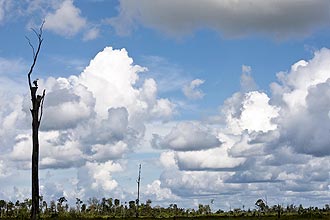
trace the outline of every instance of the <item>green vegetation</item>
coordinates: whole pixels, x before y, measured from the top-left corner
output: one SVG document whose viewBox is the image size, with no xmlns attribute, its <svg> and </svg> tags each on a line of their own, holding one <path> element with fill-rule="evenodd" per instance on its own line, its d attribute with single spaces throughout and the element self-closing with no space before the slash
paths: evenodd
<svg viewBox="0 0 330 220">
<path fill-rule="evenodd" d="M 152 201 L 148 200 L 144 203 L 140 203 L 139 208 L 139 218 L 148 220 L 149 219 L 163 218 L 184 220 L 185 219 L 235 219 L 239 220 L 254 219 L 261 219 L 270 220 L 281 219 L 285 220 L 302 219 L 325 219 L 330 220 L 330 208 L 328 203 L 323 208 L 311 207 L 305 208 L 301 205 L 297 206 L 289 204 L 286 208 L 279 205 L 275 205 L 270 207 L 263 202 L 260 198 L 255 204 L 256 208 L 245 210 L 237 208 L 227 212 L 222 210 L 212 211 L 209 205 L 200 204 L 197 209 L 186 209 L 178 207 L 176 204 L 170 204 L 168 207 L 152 206 Z M 69 207 L 66 198 L 62 197 L 55 201 L 50 201 L 48 204 L 41 196 L 40 201 L 40 215 L 41 219 L 115 219 L 135 219 L 137 210 L 136 201 L 123 202 L 118 199 L 106 198 L 99 199 L 95 198 L 89 199 L 85 202 L 76 197 L 76 203 L 74 207 Z M 0 219 L 30 219 L 30 215 L 32 203 L 31 199 L 25 199 L 23 202 L 17 201 L 15 202 L 0 200 Z"/>
</svg>

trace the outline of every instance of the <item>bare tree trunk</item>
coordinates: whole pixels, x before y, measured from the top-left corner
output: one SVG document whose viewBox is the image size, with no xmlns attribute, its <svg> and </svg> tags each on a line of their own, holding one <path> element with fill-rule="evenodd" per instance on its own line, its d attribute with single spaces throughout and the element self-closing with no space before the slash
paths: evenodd
<svg viewBox="0 0 330 220">
<path fill-rule="evenodd" d="M 139 216 L 139 209 L 140 193 L 140 188 L 141 172 L 141 163 L 139 166 L 139 173 L 137 181 L 137 196 L 136 205 L 137 203 L 136 210 L 136 218 L 140 217 Z"/>
<path fill-rule="evenodd" d="M 39 185 L 38 170 L 39 150 L 38 129 L 39 131 L 38 111 L 39 113 L 38 109 L 35 111 L 31 110 L 32 116 L 32 141 L 33 145 L 32 156 L 32 202 L 31 217 L 33 220 L 38 219 L 39 213 Z"/>
<path fill-rule="evenodd" d="M 39 182 L 38 173 L 39 151 L 39 142 L 38 135 L 40 123 L 42 117 L 43 107 L 43 103 L 45 95 L 45 89 L 42 95 L 37 95 L 38 86 L 37 81 L 38 79 L 34 80 L 32 86 L 31 80 L 31 76 L 34 67 L 36 63 L 43 39 L 42 38 L 42 33 L 43 23 L 40 28 L 38 33 L 33 28 L 33 32 L 34 32 L 38 38 L 38 46 L 36 51 L 28 38 L 27 38 L 30 46 L 33 52 L 33 62 L 30 68 L 28 75 L 28 79 L 29 87 L 31 95 L 32 109 L 30 109 L 32 117 L 32 142 L 33 146 L 32 151 L 32 200 L 31 215 L 31 219 L 34 220 L 39 219 Z M 40 114 L 38 113 L 40 108 Z"/>
</svg>

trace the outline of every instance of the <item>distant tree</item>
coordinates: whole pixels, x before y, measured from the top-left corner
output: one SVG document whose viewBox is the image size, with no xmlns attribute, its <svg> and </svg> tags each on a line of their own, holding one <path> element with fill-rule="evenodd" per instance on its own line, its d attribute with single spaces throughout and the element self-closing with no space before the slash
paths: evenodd
<svg viewBox="0 0 330 220">
<path fill-rule="evenodd" d="M 114 204 L 117 208 L 120 204 L 120 200 L 119 199 L 115 199 L 114 202 Z"/>
<path fill-rule="evenodd" d="M 48 205 L 46 201 L 43 201 L 42 204 L 43 212 L 46 213 L 48 212 Z"/>
<path fill-rule="evenodd" d="M 42 214 L 45 210 L 43 210 L 44 206 L 44 202 L 45 202 L 42 195 L 40 196 L 39 197 L 39 206 L 40 208 L 39 209 Z"/>
<path fill-rule="evenodd" d="M 301 203 L 298 208 L 298 213 L 299 215 L 303 214 L 304 210 L 303 206 L 302 205 Z"/>
<path fill-rule="evenodd" d="M 110 208 L 108 205 L 108 202 L 106 198 L 104 196 L 101 201 L 101 212 L 103 215 L 109 212 Z"/>
<path fill-rule="evenodd" d="M 209 205 L 207 205 L 199 204 L 197 212 L 199 215 L 206 215 L 211 213 L 211 210 Z"/>
<path fill-rule="evenodd" d="M 24 202 L 29 210 L 31 210 L 32 204 L 32 199 L 25 199 Z"/>
<path fill-rule="evenodd" d="M 31 219 L 35 220 L 39 218 L 39 180 L 38 176 L 39 144 L 39 140 L 38 136 L 40 124 L 42 116 L 43 108 L 43 104 L 45 95 L 45 91 L 44 89 L 42 95 L 37 95 L 38 85 L 38 78 L 31 82 L 31 76 L 35 67 L 41 47 L 43 40 L 42 35 L 42 31 L 44 22 L 43 22 L 38 32 L 34 29 L 32 29 L 37 37 L 38 41 L 38 45 L 36 51 L 29 38 L 27 38 L 29 44 L 32 49 L 33 55 L 33 60 L 32 64 L 28 73 L 28 82 L 31 96 L 32 108 L 30 109 L 32 117 L 32 143 L 33 147 L 32 154 L 32 200 Z"/>
<path fill-rule="evenodd" d="M 82 212 L 81 211 L 81 205 L 83 202 L 81 199 L 77 198 L 76 199 L 76 205 L 78 213 Z"/>
<path fill-rule="evenodd" d="M 108 208 L 109 206 L 109 210 L 110 212 L 113 208 L 113 199 L 112 198 L 108 198 L 106 201 L 107 203 Z"/>
<path fill-rule="evenodd" d="M 200 215 L 203 214 L 204 210 L 203 211 L 204 207 L 203 204 L 199 204 L 198 207 L 197 213 Z"/>
<path fill-rule="evenodd" d="M 128 206 L 129 204 L 129 216 L 132 217 L 136 215 L 136 201 L 132 201 L 134 200 L 130 201 L 129 200 Z"/>
<path fill-rule="evenodd" d="M 16 213 L 15 213 L 18 217 L 18 214 L 20 206 L 20 202 L 18 199 L 15 203 L 15 209 Z"/>
<path fill-rule="evenodd" d="M 280 218 L 283 211 L 283 209 L 279 203 L 277 206 L 276 212 L 277 210 L 277 214 L 278 220 Z"/>
<path fill-rule="evenodd" d="M 152 202 L 149 198 L 146 202 L 146 206 L 151 207 L 151 204 Z"/>
<path fill-rule="evenodd" d="M 225 212 L 221 209 L 218 209 L 216 212 L 216 214 L 221 214 Z M 249 211 L 250 211 L 250 210 L 249 209 Z"/>
<path fill-rule="evenodd" d="M 135 201 L 129 201 L 129 208 L 131 209 L 135 209 Z"/>
<path fill-rule="evenodd" d="M 13 202 L 9 201 L 7 204 L 6 211 L 6 216 L 8 217 L 12 217 L 14 214 L 14 208 L 15 206 Z"/>
<path fill-rule="evenodd" d="M 98 213 L 99 209 L 99 204 L 100 204 L 98 199 L 95 197 L 88 199 L 88 201 L 87 201 L 89 205 L 88 210 L 93 214 L 94 214 Z"/>
<path fill-rule="evenodd" d="M 52 215 L 56 215 L 56 204 L 54 200 L 51 200 L 50 205 L 50 211 Z"/>
<path fill-rule="evenodd" d="M 64 205 L 62 204 L 67 202 L 67 199 L 63 196 L 64 197 L 60 197 L 57 201 L 58 201 L 57 205 L 57 209 L 58 213 L 63 213 L 65 210 L 66 205 L 62 206 Z"/>
<path fill-rule="evenodd" d="M 287 205 L 287 212 L 292 213 L 297 211 L 297 207 L 293 204 L 289 204 L 291 205 Z"/>
<path fill-rule="evenodd" d="M 81 207 L 81 212 L 85 213 L 87 208 L 87 205 L 83 203 Z"/>
<path fill-rule="evenodd" d="M 266 206 L 265 202 L 261 199 L 258 199 L 255 204 L 256 206 L 259 210 L 259 211 L 264 212 L 266 210 Z"/>
<path fill-rule="evenodd" d="M 151 208 L 152 201 L 149 199 L 148 199 L 145 204 L 143 208 L 144 208 L 143 213 L 144 211 L 144 215 L 149 216 L 153 215 L 152 214 L 152 206 Z"/>
<path fill-rule="evenodd" d="M 24 202 L 20 202 L 18 199 L 15 204 L 17 211 L 16 209 L 17 217 L 19 217 L 19 219 L 28 219 L 30 215 L 28 206 L 28 202 L 31 200 L 25 199 Z"/>
<path fill-rule="evenodd" d="M 5 200 L 0 200 L 0 217 L 3 217 L 3 215 L 6 205 L 7 204 Z"/>
<path fill-rule="evenodd" d="M 115 216 L 120 214 L 120 200 L 118 199 L 114 199 Z"/>
</svg>

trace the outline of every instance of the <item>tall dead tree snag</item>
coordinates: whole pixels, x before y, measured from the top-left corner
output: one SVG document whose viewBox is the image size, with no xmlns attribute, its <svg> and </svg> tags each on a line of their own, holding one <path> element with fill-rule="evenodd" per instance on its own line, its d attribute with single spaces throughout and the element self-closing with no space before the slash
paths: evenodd
<svg viewBox="0 0 330 220">
<path fill-rule="evenodd" d="M 140 188 L 141 172 L 141 163 L 139 166 L 139 172 L 137 182 L 137 192 L 136 207 L 136 218 L 140 217 L 139 216 L 139 210 L 140 194 Z"/>
<path fill-rule="evenodd" d="M 29 87 L 31 95 L 32 108 L 30 110 L 32 117 L 32 146 L 33 144 L 32 151 L 32 196 L 31 219 L 35 220 L 39 218 L 39 182 L 38 173 L 39 151 L 39 137 L 38 139 L 39 128 L 42 116 L 43 110 L 43 106 L 45 94 L 45 90 L 44 89 L 42 95 L 37 95 L 38 85 L 38 79 L 34 80 L 31 84 L 31 75 L 35 66 L 40 50 L 43 41 L 42 34 L 43 23 L 38 31 L 32 29 L 38 39 L 38 45 L 36 51 L 29 38 L 27 38 L 29 44 L 32 49 L 33 55 L 33 60 L 32 64 L 28 73 L 28 79 Z"/>
</svg>

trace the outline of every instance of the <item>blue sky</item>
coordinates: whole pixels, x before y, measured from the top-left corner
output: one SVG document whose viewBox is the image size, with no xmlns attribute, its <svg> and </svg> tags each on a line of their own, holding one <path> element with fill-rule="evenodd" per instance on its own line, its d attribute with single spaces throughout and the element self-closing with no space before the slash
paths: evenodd
<svg viewBox="0 0 330 220">
<path fill-rule="evenodd" d="M 0 60 L 0 103 L 3 107 L 0 111 L 0 148 L 3 153 L 0 157 L 0 188 L 0 198 L 14 200 L 29 197 L 30 189 L 30 119 L 26 74 L 32 59 L 32 52 L 25 37 L 36 40 L 30 28 L 37 28 L 45 20 L 42 48 L 34 74 L 42 88 L 46 88 L 45 112 L 41 128 L 40 182 L 42 195 L 49 200 L 65 196 L 73 203 L 77 196 L 86 201 L 90 197 L 117 197 L 124 201 L 135 200 L 138 165 L 142 163 L 142 201 L 149 199 L 155 204 L 168 205 L 175 202 L 184 207 L 197 207 L 198 203 L 208 204 L 214 198 L 214 208 L 253 207 L 256 199 L 267 198 L 270 205 L 283 204 L 323 205 L 328 201 L 330 190 L 329 162 L 330 156 L 329 122 L 330 98 L 329 2 L 324 0 L 274 1 L 249 0 L 244 2 L 211 0 L 159 1 L 100 0 L 22 1 L 0 0 L 0 33 L 1 37 Z"/>
</svg>

